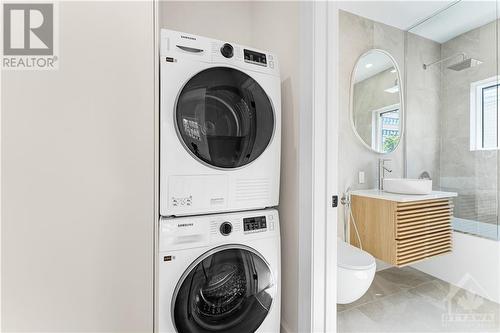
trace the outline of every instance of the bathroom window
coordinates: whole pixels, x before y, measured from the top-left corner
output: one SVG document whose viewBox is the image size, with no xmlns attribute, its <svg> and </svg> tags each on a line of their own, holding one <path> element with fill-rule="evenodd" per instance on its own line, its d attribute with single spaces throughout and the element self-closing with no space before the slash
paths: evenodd
<svg viewBox="0 0 500 333">
<path fill-rule="evenodd" d="M 372 147 L 378 151 L 382 151 L 386 153 L 391 152 L 395 149 L 399 141 L 400 133 L 400 119 L 399 104 L 395 104 L 373 111 L 372 116 Z"/>
<path fill-rule="evenodd" d="M 474 82 L 471 85 L 471 111 L 470 136 L 471 150 L 490 150 L 499 148 L 499 136 L 500 120 L 498 116 L 499 86 L 499 77 L 496 76 L 485 80 Z"/>
</svg>

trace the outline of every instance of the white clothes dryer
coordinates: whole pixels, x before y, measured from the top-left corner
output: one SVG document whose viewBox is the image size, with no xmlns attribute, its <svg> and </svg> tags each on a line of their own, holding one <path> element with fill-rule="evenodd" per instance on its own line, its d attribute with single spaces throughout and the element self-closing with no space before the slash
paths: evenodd
<svg viewBox="0 0 500 333">
<path fill-rule="evenodd" d="M 235 44 L 169 30 L 161 30 L 160 83 L 160 210 L 161 216 L 175 216 L 258 209 L 277 206 L 279 202 L 281 127 L 281 99 L 279 70 L 276 56 L 270 53 Z"/>
</svg>

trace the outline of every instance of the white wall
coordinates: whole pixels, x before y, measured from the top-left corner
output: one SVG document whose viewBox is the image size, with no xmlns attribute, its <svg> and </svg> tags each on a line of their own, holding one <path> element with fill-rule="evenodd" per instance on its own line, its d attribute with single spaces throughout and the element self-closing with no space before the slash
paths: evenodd
<svg viewBox="0 0 500 333">
<path fill-rule="evenodd" d="M 159 1 L 159 19 L 160 27 L 198 35 L 246 45 L 252 46 L 252 29 L 253 5 L 252 1 Z"/>
<path fill-rule="evenodd" d="M 298 145 L 299 91 L 300 87 L 299 72 L 300 55 L 299 42 L 299 3 L 295 2 L 258 1 L 253 3 L 253 17 L 252 42 L 258 49 L 271 50 L 277 54 L 280 64 L 282 103 L 282 141 L 280 203 L 279 207 L 282 237 L 282 329 L 289 333 L 298 331 L 299 305 L 299 267 L 297 258 L 299 257 L 299 214 Z"/>
<path fill-rule="evenodd" d="M 300 81 L 299 76 L 300 51 L 299 44 L 299 2 L 262 2 L 258 1 L 224 2 L 176 2 L 166 1 L 160 3 L 160 25 L 166 28 L 242 44 L 264 50 L 269 50 L 278 55 L 282 85 L 282 145 L 281 168 L 280 203 L 279 208 L 281 225 L 282 261 L 282 330 L 286 332 L 298 332 L 298 308 L 299 300 L 298 287 L 299 215 L 298 152 L 298 122 Z"/>
<path fill-rule="evenodd" d="M 2 331 L 63 332 L 153 332 L 153 230 L 156 217 L 154 210 L 155 181 L 154 176 L 154 124 L 153 2 L 60 2 L 60 62 L 58 71 L 1 72 L 1 104 L 2 256 Z"/>
</svg>

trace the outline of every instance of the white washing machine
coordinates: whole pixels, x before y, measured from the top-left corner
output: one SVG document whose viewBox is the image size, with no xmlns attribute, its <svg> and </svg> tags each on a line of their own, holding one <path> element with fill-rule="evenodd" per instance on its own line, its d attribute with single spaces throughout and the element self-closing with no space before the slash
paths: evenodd
<svg viewBox="0 0 500 333">
<path fill-rule="evenodd" d="M 280 245 L 278 212 L 272 208 L 266 210 L 188 217 L 162 218 L 160 222 L 159 294 L 158 328 L 160 332 L 196 333 L 207 332 L 221 332 L 250 333 L 255 332 L 278 333 L 280 329 Z"/>
<path fill-rule="evenodd" d="M 160 83 L 161 93 L 160 120 L 160 212 L 162 216 L 191 215 L 266 208 L 277 206 L 279 199 L 281 128 L 281 99 L 279 70 L 276 55 L 235 44 L 168 30 L 161 30 Z"/>
</svg>

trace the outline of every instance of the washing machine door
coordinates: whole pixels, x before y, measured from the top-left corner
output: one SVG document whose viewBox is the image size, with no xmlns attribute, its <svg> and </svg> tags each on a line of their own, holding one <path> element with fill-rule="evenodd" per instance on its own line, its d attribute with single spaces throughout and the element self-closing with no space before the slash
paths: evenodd
<svg viewBox="0 0 500 333">
<path fill-rule="evenodd" d="M 270 311 L 276 292 L 276 288 L 272 273 L 268 265 L 260 254 L 246 246 L 229 247 L 225 246 L 213 250 L 203 255 L 190 266 L 183 275 L 176 288 L 172 303 L 172 315 L 175 327 L 179 333 L 220 332 L 250 333 L 255 331 L 262 323 Z"/>
<path fill-rule="evenodd" d="M 202 71 L 190 79 L 180 92 L 176 105 L 175 120 L 179 137 L 186 149 L 197 159 L 210 166 L 218 168 L 236 168 L 244 166 L 259 157 L 265 150 L 271 141 L 275 126 L 275 116 L 271 100 L 261 86 L 250 76 L 236 69 L 225 67 L 216 67 Z"/>
</svg>

